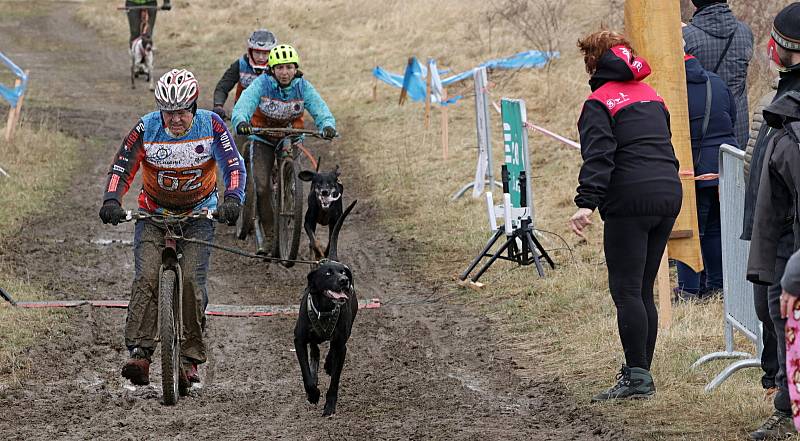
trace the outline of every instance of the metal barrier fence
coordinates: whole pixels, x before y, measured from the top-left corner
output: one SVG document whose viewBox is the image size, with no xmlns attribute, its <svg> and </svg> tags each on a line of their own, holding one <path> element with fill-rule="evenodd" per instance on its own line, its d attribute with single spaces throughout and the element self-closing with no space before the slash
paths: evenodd
<svg viewBox="0 0 800 441">
<path fill-rule="evenodd" d="M 760 367 L 760 356 L 763 348 L 761 323 L 758 319 L 755 311 L 752 286 L 746 279 L 746 271 L 750 242 L 739 239 L 742 230 L 744 205 L 745 183 L 743 171 L 744 159 L 744 152 L 730 145 L 722 145 L 720 151 L 719 173 L 721 214 L 724 297 L 724 327 L 725 350 L 708 354 L 700 358 L 692 365 L 693 369 L 711 360 L 724 359 L 741 359 L 726 366 L 705 388 L 706 392 L 712 391 L 738 370 L 749 367 Z M 755 345 L 756 354 L 734 350 L 734 331 L 739 331 Z"/>
</svg>

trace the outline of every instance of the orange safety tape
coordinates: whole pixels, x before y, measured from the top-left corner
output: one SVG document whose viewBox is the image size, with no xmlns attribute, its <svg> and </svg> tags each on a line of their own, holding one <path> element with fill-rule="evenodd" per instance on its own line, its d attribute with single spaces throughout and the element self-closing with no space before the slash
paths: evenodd
<svg viewBox="0 0 800 441">
<path fill-rule="evenodd" d="M 232 305 L 208 304 L 205 315 L 232 317 L 266 317 L 280 315 L 296 315 L 299 310 L 300 305 Z M 122 300 L 55 300 L 53 301 L 24 301 L 16 302 L 15 306 L 25 308 L 69 308 L 89 305 L 95 307 L 119 308 L 123 309 L 128 307 L 128 301 Z M 376 309 L 381 307 L 381 301 L 377 298 L 359 300 L 359 309 Z"/>
<path fill-rule="evenodd" d="M 719 178 L 719 173 L 709 173 L 701 175 L 695 176 L 693 171 L 687 170 L 681 170 L 679 173 L 680 178 L 683 180 L 706 181 L 714 180 Z"/>
</svg>

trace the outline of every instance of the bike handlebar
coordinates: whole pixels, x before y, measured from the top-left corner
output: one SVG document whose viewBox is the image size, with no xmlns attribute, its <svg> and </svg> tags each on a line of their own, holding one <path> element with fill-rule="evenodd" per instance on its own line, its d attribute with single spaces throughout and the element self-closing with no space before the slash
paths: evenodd
<svg viewBox="0 0 800 441">
<path fill-rule="evenodd" d="M 141 10 L 145 9 L 150 10 L 158 10 L 169 11 L 172 9 L 170 8 L 165 9 L 162 5 L 161 7 L 155 6 L 135 6 L 127 7 L 123 6 L 121 7 L 117 7 L 117 10 L 124 11 Z"/>
<path fill-rule="evenodd" d="M 139 211 L 127 210 L 126 213 L 126 218 L 119 222 L 126 222 L 144 219 L 148 219 L 158 223 L 171 224 L 189 220 L 192 219 L 206 219 L 219 221 L 218 211 L 210 211 L 200 212 L 182 215 L 154 214 Z"/>
<path fill-rule="evenodd" d="M 321 139 L 325 139 L 320 132 L 314 130 L 290 128 L 277 128 L 271 127 L 267 128 L 257 127 L 251 127 L 251 135 L 282 135 L 286 136 L 299 135 L 305 135 Z"/>
</svg>

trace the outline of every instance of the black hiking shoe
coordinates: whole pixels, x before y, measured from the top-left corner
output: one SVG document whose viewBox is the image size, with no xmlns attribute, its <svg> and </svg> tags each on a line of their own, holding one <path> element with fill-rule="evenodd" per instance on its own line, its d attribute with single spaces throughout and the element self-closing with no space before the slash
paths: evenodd
<svg viewBox="0 0 800 441">
<path fill-rule="evenodd" d="M 629 368 L 623 364 L 620 372 L 616 375 L 617 383 L 607 390 L 592 397 L 591 402 L 599 402 L 613 400 L 638 399 L 651 397 L 655 392 L 655 386 L 650 372 L 641 368 Z"/>
<path fill-rule="evenodd" d="M 756 430 L 750 434 L 750 440 L 777 440 L 786 439 L 796 432 L 793 422 L 792 415 L 775 409 L 773 414 Z"/>
</svg>

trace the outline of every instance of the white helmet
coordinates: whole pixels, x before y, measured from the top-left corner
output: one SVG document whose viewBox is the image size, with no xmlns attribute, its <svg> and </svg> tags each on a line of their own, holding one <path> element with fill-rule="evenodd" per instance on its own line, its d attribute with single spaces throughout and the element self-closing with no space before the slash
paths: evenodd
<svg viewBox="0 0 800 441">
<path fill-rule="evenodd" d="M 172 111 L 188 109 L 195 103 L 199 95 L 199 88 L 198 83 L 193 74 L 189 71 L 185 69 L 173 69 L 166 73 L 159 79 L 155 89 L 155 98 L 159 109 L 163 111 Z"/>
<path fill-rule="evenodd" d="M 247 51 L 249 62 L 254 69 L 265 69 L 269 66 L 266 61 L 261 64 L 256 63 L 252 55 L 252 50 L 259 50 L 269 52 L 277 43 L 277 39 L 273 33 L 265 29 L 258 29 L 252 33 L 247 42 Z"/>
</svg>

